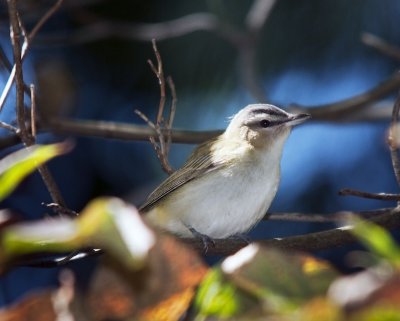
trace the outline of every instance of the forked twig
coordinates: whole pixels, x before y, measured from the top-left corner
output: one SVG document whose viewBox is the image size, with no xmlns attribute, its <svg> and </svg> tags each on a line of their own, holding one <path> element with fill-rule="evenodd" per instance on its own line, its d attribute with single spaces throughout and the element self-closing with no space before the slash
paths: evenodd
<svg viewBox="0 0 400 321">
<path fill-rule="evenodd" d="M 158 158 L 164 171 L 170 175 L 174 172 L 173 168 L 169 165 L 168 157 L 171 141 L 171 131 L 173 120 L 175 115 L 177 98 L 174 82 L 170 76 L 167 79 L 168 86 L 170 90 L 172 99 L 168 117 L 166 123 L 163 116 L 165 108 L 166 96 L 166 82 L 164 74 L 162 60 L 155 41 L 153 38 L 152 43 L 153 49 L 157 62 L 157 67 L 150 59 L 147 61 L 158 80 L 160 91 L 160 99 L 156 122 L 157 123 L 152 122 L 148 117 L 139 110 L 135 110 L 135 113 L 141 117 L 153 131 L 157 134 L 158 142 L 156 142 L 154 136 L 150 136 L 149 139 L 155 150 Z"/>
<path fill-rule="evenodd" d="M 159 142 L 157 143 L 154 137 L 150 135 L 149 139 L 154 149 L 163 169 L 169 175 L 173 173 L 174 171 L 171 166 L 170 166 L 168 161 L 167 154 L 168 154 L 165 148 L 165 140 L 163 132 L 161 131 L 161 127 L 156 124 L 155 124 L 144 114 L 138 110 L 135 110 L 135 113 L 145 121 L 148 125 L 151 128 L 156 132 L 158 139 Z"/>
</svg>

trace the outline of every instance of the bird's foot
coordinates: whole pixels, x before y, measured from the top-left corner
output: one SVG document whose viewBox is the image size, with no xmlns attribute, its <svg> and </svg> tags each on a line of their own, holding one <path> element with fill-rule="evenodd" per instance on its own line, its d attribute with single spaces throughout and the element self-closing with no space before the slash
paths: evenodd
<svg viewBox="0 0 400 321">
<path fill-rule="evenodd" d="M 239 233 L 240 234 L 237 234 L 233 235 L 229 238 L 237 240 L 241 240 L 247 243 L 248 244 L 249 244 L 253 241 L 251 239 L 248 235 Z"/>
<path fill-rule="evenodd" d="M 206 254 L 210 245 L 213 245 L 211 246 L 215 247 L 215 242 L 212 238 L 207 235 L 201 233 L 192 227 L 188 227 L 188 228 L 195 238 L 199 239 L 202 241 L 203 245 L 204 254 Z"/>
</svg>

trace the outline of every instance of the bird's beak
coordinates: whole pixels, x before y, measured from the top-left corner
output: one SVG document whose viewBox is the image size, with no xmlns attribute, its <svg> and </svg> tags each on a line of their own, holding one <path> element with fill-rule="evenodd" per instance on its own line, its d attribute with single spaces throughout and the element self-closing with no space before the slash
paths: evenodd
<svg viewBox="0 0 400 321">
<path fill-rule="evenodd" d="M 312 117 L 310 116 L 312 115 L 303 113 L 304 114 L 290 114 L 285 124 L 290 126 L 294 126 L 299 124 L 302 123 Z"/>
</svg>

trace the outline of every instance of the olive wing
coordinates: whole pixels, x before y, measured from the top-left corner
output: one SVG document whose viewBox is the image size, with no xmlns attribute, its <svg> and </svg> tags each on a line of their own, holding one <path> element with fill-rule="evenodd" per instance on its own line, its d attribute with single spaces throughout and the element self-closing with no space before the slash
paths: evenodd
<svg viewBox="0 0 400 321">
<path fill-rule="evenodd" d="M 210 151 L 210 147 L 213 143 L 209 141 L 198 146 L 193 152 L 183 167 L 172 174 L 151 193 L 139 210 L 144 212 L 152 208 L 159 201 L 177 189 L 189 182 L 211 171 L 218 169 L 221 165 L 213 162 Z"/>
</svg>

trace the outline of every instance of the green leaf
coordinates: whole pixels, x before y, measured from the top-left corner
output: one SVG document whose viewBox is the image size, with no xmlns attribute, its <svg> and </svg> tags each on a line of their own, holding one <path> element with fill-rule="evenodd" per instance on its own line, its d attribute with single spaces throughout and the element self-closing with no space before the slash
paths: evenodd
<svg viewBox="0 0 400 321">
<path fill-rule="evenodd" d="M 234 316 L 239 312 L 241 303 L 237 287 L 225 280 L 224 277 L 219 268 L 214 268 L 208 273 L 201 284 L 197 293 L 194 304 L 197 311 L 200 316 L 215 316 L 221 318 L 228 318 Z"/>
<path fill-rule="evenodd" d="M 384 259 L 397 266 L 400 266 L 400 248 L 395 241 L 391 236 L 384 228 L 369 221 L 362 220 L 354 217 L 351 221 L 353 228 L 349 230 L 357 237 L 357 239 L 375 255 Z"/>
<path fill-rule="evenodd" d="M 280 313 L 289 312 L 293 311 L 304 303 L 311 299 L 325 294 L 331 282 L 335 279 L 338 274 L 331 266 L 324 261 L 305 255 L 287 253 L 275 248 L 263 247 L 257 244 L 251 244 L 238 252 L 234 255 L 225 259 L 221 265 L 222 270 L 228 279 L 232 281 L 237 287 L 259 299 L 262 304 L 265 311 Z"/>
<path fill-rule="evenodd" d="M 156 236 L 143 222 L 136 208 L 132 205 L 128 204 L 117 198 L 98 198 L 89 203 L 76 219 L 72 219 L 63 217 L 49 218 L 33 222 L 20 223 L 6 227 L 0 233 L 0 267 L 18 255 L 46 252 L 56 253 L 76 250 L 86 247 L 98 247 L 105 250 L 128 268 L 134 270 L 143 266 L 149 252 L 156 242 Z"/>
<path fill-rule="evenodd" d="M 7 156 L 0 161 L 0 201 L 7 197 L 27 175 L 34 171 L 36 168 L 54 157 L 64 153 L 70 148 L 65 144 L 54 144 L 50 145 L 36 145 L 22 149 Z"/>
</svg>

